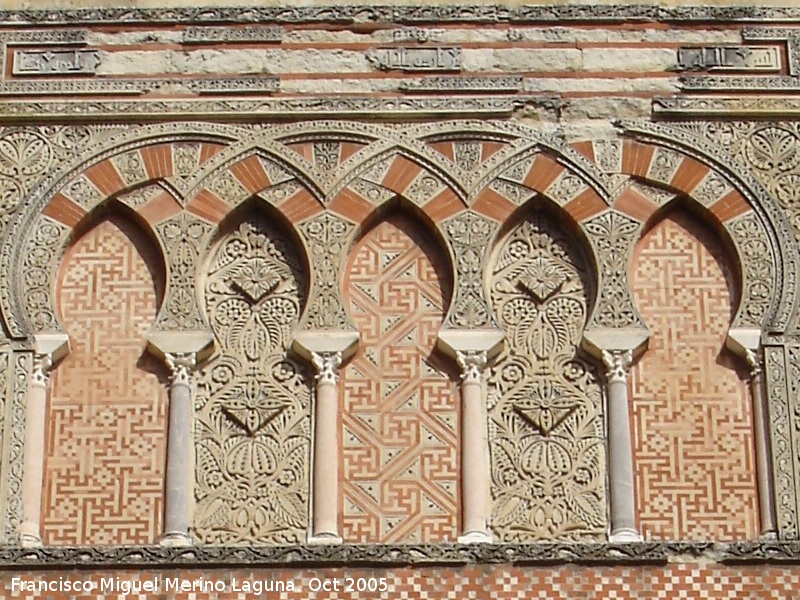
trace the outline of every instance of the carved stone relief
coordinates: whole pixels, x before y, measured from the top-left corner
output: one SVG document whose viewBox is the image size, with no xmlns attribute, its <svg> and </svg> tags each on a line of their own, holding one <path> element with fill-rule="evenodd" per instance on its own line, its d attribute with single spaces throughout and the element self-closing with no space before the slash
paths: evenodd
<svg viewBox="0 0 800 600">
<path fill-rule="evenodd" d="M 195 432 L 196 443 L 195 536 L 203 543 L 230 544 L 258 543 L 293 544 L 305 539 L 308 517 L 310 431 L 310 389 L 305 367 L 287 355 L 292 328 L 298 323 L 307 291 L 304 266 L 288 239 L 266 217 L 256 214 L 222 236 L 214 252 L 204 286 L 206 310 L 219 353 L 198 373 Z"/>
<path fill-rule="evenodd" d="M 609 210 L 585 223 L 584 227 L 594 248 L 599 261 L 600 295 L 592 316 L 591 326 L 597 327 L 622 328 L 643 324 L 633 304 L 630 294 L 628 275 L 628 263 L 631 249 L 636 240 L 641 225 L 625 215 L 613 210 Z"/>
<path fill-rule="evenodd" d="M 306 242 L 315 276 L 309 308 L 303 319 L 304 329 L 322 329 L 353 330 L 354 326 L 347 315 L 342 303 L 340 288 L 341 274 L 340 265 L 346 242 L 355 228 L 354 224 L 329 213 L 324 213 L 303 223 L 298 228 Z"/>
<path fill-rule="evenodd" d="M 200 244 L 211 228 L 209 224 L 195 217 L 189 213 L 183 212 L 157 226 L 156 230 L 166 250 L 168 279 L 167 283 L 166 298 L 155 325 L 156 330 L 199 330 L 204 328 L 204 320 L 198 308 L 196 298 L 196 270 L 200 252 Z"/>
<path fill-rule="evenodd" d="M 8 394 L 6 404 L 4 428 L 8 433 L 4 437 L 4 449 L 3 453 L 4 469 L 3 477 L 5 494 L 5 527 L 2 536 L 7 543 L 18 544 L 19 536 L 18 530 L 23 516 L 22 497 L 23 453 L 27 398 L 33 358 L 32 352 L 14 352 L 8 354 L 11 363 L 9 374 L 12 379 L 7 385 Z"/>
<path fill-rule="evenodd" d="M 24 275 L 22 279 L 22 294 L 27 314 L 34 332 L 59 331 L 60 327 L 54 312 L 53 291 L 53 283 L 58 267 L 60 255 L 70 231 L 66 226 L 44 215 L 40 215 L 31 235 L 26 242 L 23 261 Z"/>
<path fill-rule="evenodd" d="M 492 528 L 501 541 L 526 541 L 558 539 L 602 539 L 606 529 L 605 454 L 601 390 L 595 368 L 578 349 L 588 314 L 592 284 L 584 258 L 576 251 L 574 242 L 560 230 L 552 218 L 535 212 L 517 225 L 501 243 L 491 270 L 491 294 L 495 314 L 506 335 L 506 346 L 490 371 L 488 382 L 489 433 L 492 471 Z"/>
<path fill-rule="evenodd" d="M 464 328 L 496 327 L 496 322 L 486 297 L 484 273 L 487 246 L 498 227 L 496 223 L 477 213 L 467 211 L 457 215 L 444 223 L 443 230 L 455 257 L 456 284 L 452 306 L 445 320 L 445 327 Z"/>
</svg>

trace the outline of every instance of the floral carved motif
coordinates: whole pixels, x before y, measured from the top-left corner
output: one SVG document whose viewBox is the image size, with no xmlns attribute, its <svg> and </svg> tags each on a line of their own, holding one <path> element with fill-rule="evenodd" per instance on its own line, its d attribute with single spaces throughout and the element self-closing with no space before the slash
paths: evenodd
<svg viewBox="0 0 800 600">
<path fill-rule="evenodd" d="M 169 272 L 167 296 L 164 307 L 160 313 L 156 328 L 163 330 L 198 330 L 204 327 L 202 318 L 198 309 L 195 290 L 195 273 L 199 252 L 199 245 L 211 226 L 187 213 L 182 213 L 156 226 L 157 232 L 166 249 Z"/>
<path fill-rule="evenodd" d="M 24 274 L 22 281 L 25 306 L 35 332 L 56 331 L 60 329 L 54 310 L 52 285 L 57 267 L 58 255 L 69 232 L 66 226 L 46 216 L 42 215 L 30 238 L 27 240 L 23 262 Z"/>
<path fill-rule="evenodd" d="M 600 273 L 602 282 L 598 304 L 593 315 L 593 325 L 604 327 L 625 327 L 642 323 L 630 299 L 628 275 L 628 257 L 640 225 L 620 212 L 608 211 L 586 223 L 585 228 L 598 256 Z"/>
<path fill-rule="evenodd" d="M 453 305 L 447 316 L 446 326 L 457 327 L 485 327 L 494 326 L 494 319 L 488 307 L 484 286 L 484 259 L 487 246 L 496 228 L 495 224 L 477 213 L 467 211 L 456 216 L 445 223 L 443 229 L 453 250 L 456 262 L 455 266 L 457 274 Z"/>
<path fill-rule="evenodd" d="M 300 225 L 299 229 L 306 241 L 314 270 L 316 287 L 312 291 L 310 305 L 305 321 L 305 327 L 322 329 L 329 328 L 352 330 L 353 327 L 343 308 L 339 287 L 340 269 L 339 262 L 344 250 L 346 241 L 354 228 L 353 224 L 329 213 L 325 213 Z"/>
<path fill-rule="evenodd" d="M 306 294 L 303 265 L 287 239 L 263 217 L 248 219 L 221 239 L 210 263 L 205 285 L 206 308 L 219 352 L 198 375 L 196 434 L 197 470 L 195 531 L 202 543 L 234 544 L 258 542 L 284 544 L 297 543 L 305 537 L 307 522 L 309 451 L 310 447 L 309 382 L 303 367 L 287 355 L 291 328 L 297 324 Z"/>
<path fill-rule="evenodd" d="M 492 472 L 492 528 L 502 541 L 528 541 L 550 539 L 599 539 L 606 533 L 605 462 L 601 390 L 595 370 L 578 349 L 587 316 L 590 281 L 583 258 L 573 250 L 575 243 L 563 234 L 549 217 L 536 213 L 518 224 L 502 242 L 491 270 L 491 294 L 495 314 L 506 334 L 506 346 L 491 369 L 488 379 L 489 432 Z"/>
</svg>

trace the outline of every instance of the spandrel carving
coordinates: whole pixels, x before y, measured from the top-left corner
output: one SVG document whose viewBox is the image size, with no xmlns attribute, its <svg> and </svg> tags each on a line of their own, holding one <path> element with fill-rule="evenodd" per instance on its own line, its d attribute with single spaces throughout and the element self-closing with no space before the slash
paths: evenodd
<svg viewBox="0 0 800 600">
<path fill-rule="evenodd" d="M 200 542 L 222 544 L 260 543 L 291 544 L 304 540 L 308 517 L 308 467 L 310 443 L 310 386 L 304 367 L 287 355 L 292 327 L 297 324 L 306 294 L 303 265 L 291 244 L 265 217 L 248 219 L 221 239 L 211 261 L 205 284 L 205 305 L 219 352 L 198 377 L 196 431 L 197 467 L 195 533 Z"/>
<path fill-rule="evenodd" d="M 590 285 L 584 259 L 574 250 L 574 242 L 562 233 L 549 217 L 536 213 L 518 224 L 500 245 L 491 273 L 491 294 L 495 314 L 506 334 L 506 346 L 489 372 L 488 397 L 493 509 L 491 520 L 493 531 L 503 541 L 527 541 L 557 539 L 601 539 L 606 530 L 605 459 L 601 392 L 595 370 L 578 349 L 586 319 Z"/>
</svg>

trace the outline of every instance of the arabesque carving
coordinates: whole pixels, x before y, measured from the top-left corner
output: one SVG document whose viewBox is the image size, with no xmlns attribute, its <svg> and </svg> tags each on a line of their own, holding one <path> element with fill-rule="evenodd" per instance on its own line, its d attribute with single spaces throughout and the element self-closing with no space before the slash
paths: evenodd
<svg viewBox="0 0 800 600">
<path fill-rule="evenodd" d="M 62 224 L 42 214 L 26 244 L 23 262 L 25 272 L 22 281 L 25 307 L 35 332 L 52 331 L 60 331 L 60 326 L 54 311 L 53 292 L 53 283 L 62 249 L 70 230 Z"/>
<path fill-rule="evenodd" d="M 219 352 L 198 374 L 196 410 L 196 504 L 194 534 L 203 543 L 228 544 L 256 543 L 293 544 L 305 539 L 308 516 L 310 430 L 310 389 L 305 367 L 287 355 L 292 327 L 298 323 L 307 291 L 303 265 L 289 241 L 267 218 L 258 215 L 243 222 L 220 239 L 208 270 L 204 288 L 206 309 Z"/>
<path fill-rule="evenodd" d="M 466 211 L 455 216 L 443 224 L 443 230 L 455 256 L 456 285 L 452 304 L 445 321 L 445 327 L 464 328 L 495 327 L 496 323 L 490 309 L 486 296 L 484 279 L 486 251 L 490 240 L 499 225 L 479 214 L 471 211 Z"/>
<path fill-rule="evenodd" d="M 328 329 L 351 330 L 355 328 L 346 313 L 342 303 L 340 288 L 340 260 L 355 225 L 329 213 L 324 213 L 303 223 L 298 228 L 306 242 L 315 275 L 309 308 L 303 319 L 305 328 L 310 329 Z"/>
<path fill-rule="evenodd" d="M 199 312 L 196 295 L 196 274 L 197 264 L 200 254 L 200 245 L 212 226 L 187 212 L 183 212 L 158 225 L 156 230 L 165 248 L 168 265 L 168 280 L 167 295 L 155 325 L 155 329 L 164 330 L 199 330 L 204 328 L 204 319 Z"/>
<path fill-rule="evenodd" d="M 491 453 L 493 510 L 491 526 L 502 541 L 530 541 L 548 539 L 601 539 L 606 532 L 605 453 L 602 408 L 602 394 L 595 368 L 577 350 L 587 318 L 592 285 L 585 261 L 575 249 L 575 245 L 546 214 L 534 213 L 518 224 L 501 243 L 491 270 L 491 294 L 495 314 L 506 335 L 506 346 L 491 369 L 488 379 L 489 436 Z"/>
<path fill-rule="evenodd" d="M 599 262 L 600 296 L 592 316 L 592 326 L 622 328 L 643 324 L 630 297 L 628 273 L 628 260 L 641 225 L 624 214 L 610 210 L 585 223 L 584 227 L 589 237 L 590 242 L 594 245 Z"/>
</svg>

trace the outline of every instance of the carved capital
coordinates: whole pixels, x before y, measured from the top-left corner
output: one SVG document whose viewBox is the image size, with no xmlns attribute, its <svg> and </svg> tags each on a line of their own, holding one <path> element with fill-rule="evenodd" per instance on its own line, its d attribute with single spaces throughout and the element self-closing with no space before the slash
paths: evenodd
<svg viewBox="0 0 800 600">
<path fill-rule="evenodd" d="M 745 358 L 750 369 L 750 375 L 753 380 L 762 375 L 762 367 L 761 352 L 757 350 L 745 349 Z"/>
<path fill-rule="evenodd" d="M 463 383 L 480 383 L 488 360 L 486 351 L 475 351 L 469 350 L 467 351 L 456 351 L 456 358 L 459 366 L 462 370 L 461 376 Z"/>
<path fill-rule="evenodd" d="M 36 386 L 45 388 L 48 386 L 50 377 L 50 371 L 53 365 L 53 361 L 51 355 L 47 353 L 43 354 L 36 354 L 34 359 L 31 380 L 31 384 Z"/>
<path fill-rule="evenodd" d="M 172 385 L 183 385 L 190 386 L 191 374 L 196 365 L 196 353 L 165 353 L 165 361 L 171 372 L 170 381 Z"/>
<path fill-rule="evenodd" d="M 628 372 L 632 362 L 633 354 L 631 350 L 621 351 L 610 351 L 602 350 L 602 356 L 603 362 L 607 369 L 606 375 L 609 383 L 619 382 L 626 383 Z"/>
<path fill-rule="evenodd" d="M 317 371 L 316 379 L 319 384 L 330 383 L 335 384 L 338 380 L 338 375 L 337 371 L 342 362 L 342 352 L 312 352 L 311 355 L 313 365 Z"/>
</svg>

